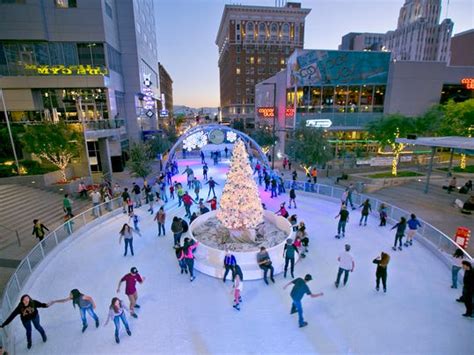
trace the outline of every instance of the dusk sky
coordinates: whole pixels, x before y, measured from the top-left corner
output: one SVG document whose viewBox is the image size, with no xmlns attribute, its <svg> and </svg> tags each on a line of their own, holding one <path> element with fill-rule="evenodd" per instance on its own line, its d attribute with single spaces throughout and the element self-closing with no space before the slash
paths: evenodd
<svg viewBox="0 0 474 355">
<path fill-rule="evenodd" d="M 155 4 L 157 19 L 159 59 L 173 78 L 173 99 L 175 105 L 185 105 L 193 107 L 212 106 L 219 106 L 219 87 L 218 54 L 215 40 L 223 10 L 225 4 L 231 4 L 275 6 L 275 0 L 240 0 L 236 1 L 214 0 L 157 0 Z M 349 32 L 384 32 L 395 29 L 399 11 L 405 0 L 301 0 L 302 7 L 313 9 L 306 19 L 305 48 L 312 49 L 337 49 L 342 36 Z M 448 17 L 454 21 L 454 34 L 474 28 L 474 0 L 450 0 Z M 446 5 L 449 0 L 443 0 L 442 19 L 446 18 Z"/>
</svg>

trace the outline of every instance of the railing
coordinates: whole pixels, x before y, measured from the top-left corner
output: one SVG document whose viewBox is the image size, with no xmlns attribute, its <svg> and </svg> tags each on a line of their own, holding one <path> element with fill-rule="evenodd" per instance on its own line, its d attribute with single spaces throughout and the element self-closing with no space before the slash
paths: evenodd
<svg viewBox="0 0 474 355">
<path fill-rule="evenodd" d="M 109 129 L 117 129 L 125 126 L 125 119 L 104 119 L 99 119 L 83 120 L 85 126 L 88 131 L 100 130 Z M 40 120 L 42 121 L 18 121 L 12 122 L 12 124 L 31 125 L 41 125 L 47 123 L 51 123 L 51 121 L 46 121 Z M 81 124 L 81 120 L 62 120 L 59 122 L 63 122 L 67 124 Z M 0 122 L 0 124 L 4 124 L 4 122 Z"/>
<path fill-rule="evenodd" d="M 418 235 L 428 242 L 427 246 L 432 246 L 440 258 L 446 262 L 456 249 L 461 248 L 451 238 L 430 224 L 420 218 L 419 220 L 422 226 L 418 230 Z M 357 193 L 352 195 L 352 200 L 355 205 L 361 205 L 367 198 L 371 200 L 373 214 L 378 213 L 379 207 L 383 203 L 387 209 L 387 220 L 393 223 L 397 223 L 401 217 L 409 218 L 411 212 L 401 209 L 393 205 L 364 194 Z M 312 183 L 299 181 L 292 181 L 286 180 L 285 185 L 286 189 L 292 186 L 297 190 L 314 193 L 333 198 L 341 199 L 345 189 L 333 186 Z M 472 261 L 472 256 L 463 250 L 466 258 Z"/>
<path fill-rule="evenodd" d="M 24 287 L 30 276 L 41 262 L 60 244 L 64 241 L 71 238 L 73 233 L 90 223 L 96 221 L 99 216 L 105 216 L 122 207 L 122 200 L 120 197 L 104 203 L 87 210 L 67 221 L 48 234 L 44 239 L 35 246 L 21 262 L 7 283 L 3 291 L 0 317 L 5 320 L 18 301 L 22 288 Z M 7 326 L 2 333 L 3 349 L 9 353 L 13 354 L 14 339 Z"/>
</svg>

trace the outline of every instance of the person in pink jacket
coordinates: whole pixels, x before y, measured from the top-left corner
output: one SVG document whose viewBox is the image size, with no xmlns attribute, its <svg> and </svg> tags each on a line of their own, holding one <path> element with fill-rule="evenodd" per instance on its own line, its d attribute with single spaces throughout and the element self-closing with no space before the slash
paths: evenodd
<svg viewBox="0 0 474 355">
<path fill-rule="evenodd" d="M 192 282 L 195 278 L 193 271 L 194 265 L 194 257 L 193 253 L 197 246 L 198 246 L 199 242 L 191 239 L 189 238 L 185 238 L 182 253 L 178 260 L 184 260 L 189 271 L 190 275 L 190 281 Z"/>
</svg>

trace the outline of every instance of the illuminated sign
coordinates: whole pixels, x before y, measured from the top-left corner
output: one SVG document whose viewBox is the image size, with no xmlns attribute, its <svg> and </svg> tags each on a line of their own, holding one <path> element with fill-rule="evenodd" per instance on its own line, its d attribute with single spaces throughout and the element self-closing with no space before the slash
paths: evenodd
<svg viewBox="0 0 474 355">
<path fill-rule="evenodd" d="M 461 82 L 466 88 L 470 90 L 474 90 L 474 78 L 463 78 L 461 81 Z"/>
<path fill-rule="evenodd" d="M 285 113 L 285 117 L 288 118 L 293 118 L 295 113 L 295 112 L 294 108 L 288 107 L 287 109 L 286 107 Z"/>
<path fill-rule="evenodd" d="M 332 121 L 328 119 L 312 119 L 306 121 L 306 126 L 309 127 L 324 128 L 328 128 L 332 126 Z"/>
<path fill-rule="evenodd" d="M 160 111 L 160 117 L 168 117 L 169 115 L 169 111 L 165 109 L 161 110 Z"/>
<path fill-rule="evenodd" d="M 153 97 L 153 91 L 151 87 L 152 83 L 150 79 L 151 74 L 144 74 L 144 80 L 143 84 L 146 86 L 142 89 L 144 95 L 143 100 L 143 108 L 146 110 L 153 110 L 155 107 L 155 101 Z M 151 116 L 147 114 L 150 118 L 151 118 Z"/>
<path fill-rule="evenodd" d="M 275 108 L 273 107 L 261 107 L 257 109 L 257 111 L 260 117 L 267 118 L 271 118 L 275 117 Z"/>
<path fill-rule="evenodd" d="M 105 67 L 86 65 L 67 65 L 69 66 L 61 65 L 25 65 L 25 69 L 34 71 L 40 75 L 86 75 L 94 76 L 103 75 L 108 75 L 108 71 Z"/>
</svg>

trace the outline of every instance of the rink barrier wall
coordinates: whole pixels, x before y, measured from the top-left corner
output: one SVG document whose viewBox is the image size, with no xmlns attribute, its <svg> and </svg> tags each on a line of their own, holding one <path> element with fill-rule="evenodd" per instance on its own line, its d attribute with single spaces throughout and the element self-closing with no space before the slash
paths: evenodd
<svg viewBox="0 0 474 355">
<path fill-rule="evenodd" d="M 473 261 L 472 256 L 455 243 L 450 237 L 438 229 L 422 219 L 418 218 L 422 226 L 418 230 L 415 239 L 417 241 L 433 253 L 450 269 L 452 265 L 452 255 L 458 247 L 463 251 L 467 260 Z M 380 217 L 378 213 L 381 204 L 385 205 L 387 209 L 387 223 L 395 224 L 403 217 L 409 219 L 412 212 L 407 211 L 391 204 L 361 193 L 353 193 L 352 199 L 354 206 L 358 207 L 367 199 L 371 200 L 372 210 L 372 216 Z M 341 199 L 345 189 L 333 186 L 321 184 L 316 184 L 308 182 L 287 180 L 284 182 L 286 190 L 292 186 L 298 191 L 302 191 L 316 194 L 333 199 Z"/>
<path fill-rule="evenodd" d="M 209 276 L 222 279 L 224 274 L 223 262 L 225 255 L 225 251 L 208 246 L 201 241 L 194 254 L 195 258 L 195 269 Z M 288 220 L 270 211 L 264 211 L 264 219 L 272 223 L 285 232 L 287 236 L 282 243 L 267 249 L 274 268 L 274 274 L 276 275 L 284 271 L 284 262 L 283 253 L 287 238 L 291 238 L 294 240 L 294 233 L 291 225 Z M 242 269 L 244 280 L 255 280 L 263 278 L 263 270 L 258 266 L 257 259 L 257 254 L 259 250 L 243 252 L 239 251 L 232 251 L 232 254 L 236 257 L 237 263 Z M 217 211 L 211 211 L 198 217 L 189 227 L 189 232 L 194 239 L 200 241 L 193 234 L 193 229 L 204 223 L 209 219 L 215 216 Z M 300 257 L 298 253 L 295 258 L 296 263 Z"/>
<path fill-rule="evenodd" d="M 66 222 L 47 234 L 43 240 L 34 246 L 28 254 L 22 260 L 8 281 L 3 291 L 0 317 L 2 321 L 7 318 L 10 313 L 19 301 L 20 293 L 28 281 L 32 273 L 36 271 L 43 264 L 43 260 L 57 252 L 60 248 L 58 246 L 65 246 L 75 240 L 85 232 L 103 222 L 103 221 L 118 214 L 123 206 L 122 200 L 120 197 L 88 209 Z M 10 354 L 15 354 L 14 348 L 15 340 L 13 332 L 10 331 L 10 327 L 2 328 L 1 337 L 3 350 Z M 98 214 L 98 218 L 93 214 Z"/>
</svg>

